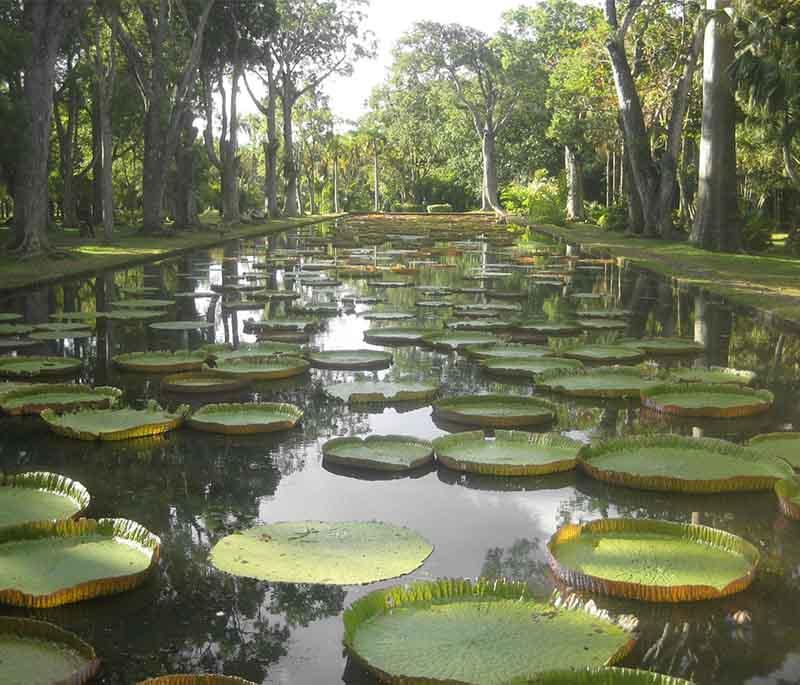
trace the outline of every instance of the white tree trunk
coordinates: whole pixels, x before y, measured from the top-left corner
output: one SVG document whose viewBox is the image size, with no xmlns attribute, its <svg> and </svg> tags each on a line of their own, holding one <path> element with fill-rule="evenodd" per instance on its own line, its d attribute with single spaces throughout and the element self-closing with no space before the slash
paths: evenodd
<svg viewBox="0 0 800 685">
<path fill-rule="evenodd" d="M 573 221 L 582 221 L 585 217 L 584 212 L 583 173 L 582 164 L 575 152 L 570 146 L 565 146 L 565 164 L 567 180 L 567 198 L 566 215 L 568 220 Z"/>
</svg>

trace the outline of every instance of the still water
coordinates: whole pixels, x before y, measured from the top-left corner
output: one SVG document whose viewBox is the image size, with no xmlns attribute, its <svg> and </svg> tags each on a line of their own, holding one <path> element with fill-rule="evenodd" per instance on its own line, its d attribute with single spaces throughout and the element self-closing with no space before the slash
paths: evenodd
<svg viewBox="0 0 800 685">
<path fill-rule="evenodd" d="M 800 524 L 783 520 L 771 493 L 697 497 L 642 492 L 607 486 L 575 473 L 523 479 L 462 475 L 442 468 L 385 480 L 322 468 L 321 445 L 334 436 L 388 433 L 433 438 L 453 427 L 434 424 L 429 406 L 355 410 L 324 395 L 325 384 L 354 379 L 355 373 L 314 370 L 288 381 L 266 382 L 213 401 L 283 401 L 298 404 L 306 412 L 301 428 L 267 436 L 224 437 L 182 429 L 158 438 L 97 445 L 53 436 L 38 419 L 0 419 L 0 470 L 49 470 L 81 481 L 93 495 L 89 516 L 125 517 L 139 522 L 162 538 L 162 562 L 150 581 L 133 592 L 50 610 L 6 610 L 9 615 L 28 615 L 58 623 L 92 644 L 104 662 L 101 683 L 127 683 L 170 672 L 225 672 L 258 682 L 279 684 L 374 683 L 373 679 L 348 661 L 341 648 L 341 611 L 358 597 L 389 582 L 354 588 L 269 583 L 226 576 L 208 564 L 209 549 L 223 536 L 258 523 L 297 519 L 378 520 L 410 527 L 429 538 L 436 550 L 410 578 L 498 576 L 527 581 L 547 594 L 552 588 L 543 547 L 561 524 L 617 515 L 699 521 L 742 535 L 762 550 L 762 575 L 749 591 L 724 601 L 665 607 L 597 598 L 599 606 L 640 617 L 641 640 L 624 664 L 695 679 L 699 683 L 783 684 L 800 682 Z M 560 406 L 556 429 L 584 440 L 658 430 L 743 441 L 758 433 L 799 428 L 800 340 L 703 295 L 679 290 L 652 276 L 610 264 L 578 263 L 565 281 L 539 284 L 512 258 L 544 249 L 557 256 L 537 259 L 536 268 L 561 261 L 564 249 L 521 234 L 521 252 L 465 237 L 449 254 L 422 255 L 430 246 L 383 221 L 379 227 L 391 240 L 358 242 L 357 260 L 373 264 L 406 263 L 417 273 L 386 277 L 411 284 L 521 290 L 526 315 L 565 318 L 584 306 L 632 309 L 625 335 L 684 335 L 706 343 L 706 355 L 677 364 L 714 364 L 758 371 L 758 385 L 776 393 L 776 407 L 766 416 L 753 420 L 668 421 L 641 414 L 636 403 L 557 400 Z M 422 294 L 413 287 L 374 289 L 364 276 L 340 274 L 338 287 L 301 286 L 289 272 L 351 254 L 334 236 L 358 237 L 360 227 L 320 225 L 65 283 L 0 299 L 0 311 L 22 313 L 28 322 L 40 322 L 59 312 L 105 310 L 128 289 L 155 288 L 137 297 L 168 298 L 174 293 L 208 291 L 213 285 L 263 282 L 267 288 L 295 288 L 305 303 L 340 302 L 345 295 L 382 297 L 387 303 L 340 310 L 308 344 L 324 350 L 364 348 L 363 331 L 383 324 L 362 318 L 367 311 L 405 309 L 419 313 L 412 325 L 441 327 L 450 311 L 414 308 Z M 31 351 L 82 357 L 86 362 L 80 381 L 121 387 L 134 407 L 151 398 L 173 408 L 180 400 L 160 393 L 159 376 L 118 372 L 110 357 L 122 352 L 201 346 L 208 342 L 252 342 L 243 321 L 285 315 L 285 303 L 251 311 L 224 312 L 219 298 L 178 298 L 168 319 L 205 319 L 215 326 L 205 333 L 155 333 L 144 323 L 99 320 L 95 337 L 45 344 Z M 535 394 L 531 383 L 497 382 L 465 357 L 417 347 L 397 347 L 391 369 L 363 374 L 376 379 L 410 377 L 440 381 L 446 394 L 488 392 Z M 485 292 L 452 295 L 456 303 L 488 302 Z M 257 269 L 272 256 L 289 257 L 289 264 Z M 508 274 L 481 281 L 470 279 L 478 270 Z M 742 626 L 731 617 L 742 609 L 752 618 Z"/>
</svg>

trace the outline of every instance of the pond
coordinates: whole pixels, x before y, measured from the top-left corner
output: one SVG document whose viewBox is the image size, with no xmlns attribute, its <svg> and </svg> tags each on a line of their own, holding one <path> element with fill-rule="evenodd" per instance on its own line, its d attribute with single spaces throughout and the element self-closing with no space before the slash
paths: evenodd
<svg viewBox="0 0 800 685">
<path fill-rule="evenodd" d="M 432 380 L 443 385 L 442 395 L 493 393 L 545 396 L 558 404 L 556 424 L 532 429 L 556 431 L 583 441 L 653 432 L 724 438 L 740 443 L 758 434 L 799 427 L 800 340 L 728 305 L 610 261 L 565 259 L 565 248 L 530 233 L 471 224 L 449 228 L 449 218 L 433 219 L 433 238 L 420 221 L 358 218 L 339 224 L 321 224 L 0 298 L 0 311 L 22 313 L 26 322 L 43 322 L 63 312 L 110 310 L 110 303 L 125 298 L 170 299 L 167 320 L 202 320 L 213 325 L 205 330 L 156 331 L 145 321 L 99 319 L 92 337 L 45 342 L 29 351 L 84 359 L 81 382 L 122 388 L 126 402 L 138 407 L 153 399 L 172 409 L 186 399 L 161 391 L 159 374 L 122 371 L 111 360 L 119 353 L 256 341 L 246 319 L 298 317 L 290 307 L 314 304 L 323 325 L 306 343 L 317 350 L 376 349 L 394 353 L 390 368 L 363 372 L 315 369 L 289 379 L 261 382 L 213 401 L 276 401 L 294 403 L 305 412 L 299 428 L 272 434 L 223 436 L 183 428 L 161 436 L 111 443 L 79 441 L 53 435 L 39 418 L 0 418 L 0 471 L 44 470 L 64 474 L 83 483 L 93 496 L 88 516 L 132 518 L 162 538 L 161 562 L 152 578 L 137 590 L 53 609 L 7 609 L 5 615 L 42 617 L 82 636 L 104 660 L 101 683 L 128 683 L 168 672 L 224 672 L 262 683 L 376 683 L 345 656 L 342 646 L 342 612 L 356 599 L 393 581 L 361 586 L 277 584 L 226 575 L 209 564 L 210 549 L 226 535 L 263 522 L 299 520 L 380 521 L 410 527 L 430 540 L 435 551 L 419 569 L 402 580 L 488 576 L 527 581 L 547 595 L 554 588 L 545 553 L 546 542 L 561 525 L 612 516 L 697 521 L 743 536 L 762 552 L 759 579 L 744 593 L 706 603 L 661 605 L 595 597 L 598 606 L 640 617 L 641 639 L 623 664 L 691 678 L 700 683 L 782 684 L 800 680 L 800 524 L 782 518 L 772 492 L 697 496 L 643 491 L 607 485 L 574 471 L 538 477 L 471 475 L 432 466 L 398 478 L 323 466 L 321 446 L 332 437 L 378 433 L 430 439 L 466 428 L 433 419 L 429 402 L 392 407 L 350 406 L 325 394 L 326 386 L 356 378 Z M 583 334 L 605 344 L 617 337 L 686 336 L 705 345 L 700 356 L 650 360 L 669 367 L 705 364 L 755 371 L 757 387 L 772 390 L 776 403 L 768 413 L 741 419 L 667 419 L 627 400 L 569 399 L 535 390 L 529 377 L 488 375 L 472 357 L 422 345 L 379 347 L 363 342 L 370 328 L 412 326 L 439 328 L 459 317 L 452 306 L 416 307 L 419 300 L 444 300 L 451 305 L 518 303 L 522 312 L 500 310 L 495 318 L 574 319 L 578 310 L 629 309 L 622 330 L 590 329 Z M 247 309 L 223 307 L 221 302 L 249 296 L 233 289 L 221 295 L 219 285 L 252 285 L 296 291 L 300 298 Z M 411 311 L 410 320 L 368 320 L 365 313 Z M 406 282 L 401 287 L 374 287 L 374 278 Z M 210 291 L 214 297 L 174 296 L 178 293 Z M 357 298 L 380 298 L 381 304 L 360 304 Z M 551 338 L 551 345 L 566 347 L 564 339 Z M 459 310 L 473 317 L 481 307 Z M 532 333 L 527 342 L 547 342 Z"/>
</svg>

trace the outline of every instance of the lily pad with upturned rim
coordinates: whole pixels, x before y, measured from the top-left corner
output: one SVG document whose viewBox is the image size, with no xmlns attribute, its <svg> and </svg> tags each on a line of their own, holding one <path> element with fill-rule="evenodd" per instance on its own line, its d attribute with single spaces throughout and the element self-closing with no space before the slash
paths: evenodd
<svg viewBox="0 0 800 685">
<path fill-rule="evenodd" d="M 43 410 L 49 409 L 60 412 L 71 411 L 82 408 L 95 408 L 99 409 L 111 407 L 117 402 L 122 395 L 122 390 L 114 387 L 104 386 L 93 387 L 80 384 L 38 384 L 32 386 L 3 394 L 0 398 L 0 409 L 7 414 L 15 416 L 26 415 L 39 415 Z"/>
<path fill-rule="evenodd" d="M 48 622 L 25 618 L 0 617 L 0 661 L 3 665 L 3 681 L 5 685 L 83 685 L 93 680 L 100 670 L 101 663 L 93 648 L 76 635 Z"/>
<path fill-rule="evenodd" d="M 174 413 L 165 411 L 154 406 L 139 410 L 127 408 L 93 409 L 59 414 L 50 410 L 43 411 L 41 417 L 54 433 L 71 438 L 89 441 L 93 440 L 112 441 L 123 440 L 158 435 L 180 427 L 184 419 L 186 408 L 182 406 Z"/>
<path fill-rule="evenodd" d="M 430 400 L 438 394 L 440 386 L 436 384 L 416 381 L 396 381 L 390 382 L 357 381 L 349 383 L 340 383 L 325 387 L 325 393 L 332 397 L 354 404 L 415 402 Z"/>
<path fill-rule="evenodd" d="M 549 347 L 542 345 L 515 343 L 499 343 L 495 344 L 488 344 L 468 346 L 463 350 L 466 355 L 481 360 L 493 358 L 516 359 L 525 359 L 551 356 L 553 353 Z"/>
<path fill-rule="evenodd" d="M 691 438 L 672 435 L 653 435 L 613 440 L 583 447 L 579 455 L 579 468 L 593 478 L 616 485 L 663 492 L 708 493 L 771 490 L 777 481 L 793 474 L 792 468 L 781 460 L 757 454 L 749 449 L 726 441 L 707 438 Z"/>
<path fill-rule="evenodd" d="M 572 670 L 558 670 L 540 674 L 529 678 L 515 679 L 503 685 L 693 685 L 692 681 L 674 677 L 650 671 L 626 668 L 604 668 L 600 669 Z"/>
<path fill-rule="evenodd" d="M 6 381 L 4 382 L 0 382 L 0 401 L 8 394 L 22 390 L 36 387 L 43 384 L 36 383 L 16 382 L 10 382 Z"/>
<path fill-rule="evenodd" d="M 276 380 L 289 378 L 301 375 L 308 371 L 310 365 L 304 358 L 280 355 L 279 356 L 271 355 L 260 357 L 243 357 L 230 359 L 218 360 L 214 368 L 218 373 L 236 377 L 244 377 L 253 380 Z"/>
<path fill-rule="evenodd" d="M 215 674 L 172 674 L 150 678 L 138 682 L 136 685 L 257 685 L 252 681 L 247 680 L 235 676 Z"/>
<path fill-rule="evenodd" d="M 206 353 L 209 358 L 215 361 L 225 361 L 233 359 L 272 356 L 301 356 L 301 345 L 274 341 L 266 341 L 250 344 L 242 345 L 235 347 L 229 344 L 218 344 L 202 346 L 201 350 Z"/>
<path fill-rule="evenodd" d="M 261 333 L 274 332 L 307 333 L 318 329 L 320 325 L 320 320 L 312 318 L 299 318 L 297 319 L 273 319 L 257 321 L 253 320 L 249 320 L 244 323 L 245 332 Z"/>
<path fill-rule="evenodd" d="M 688 338 L 679 338 L 654 337 L 631 340 L 626 340 L 618 341 L 618 344 L 636 348 L 643 350 L 646 354 L 654 356 L 687 355 L 699 355 L 705 351 L 705 346 Z"/>
<path fill-rule="evenodd" d="M 27 338 L 4 338 L 0 337 L 0 350 L 17 350 L 35 346 L 42 344 L 42 341 L 35 340 Z"/>
<path fill-rule="evenodd" d="M 0 474 L 0 529 L 38 521 L 47 521 L 73 519 L 79 517 L 88 507 L 91 501 L 90 494 L 82 484 L 61 475 L 47 472 L 26 472 L 17 474 Z"/>
<path fill-rule="evenodd" d="M 631 651 L 637 641 L 631 624 L 623 620 L 616 621 L 590 604 L 557 605 L 533 599 L 525 583 L 500 580 L 467 580 L 441 579 L 376 591 L 358 600 L 344 612 L 345 647 L 354 658 L 382 681 L 397 685 L 427 685 L 435 683 L 452 683 L 456 685 L 501 685 L 515 678 L 528 677 L 570 664 L 578 668 L 597 667 L 618 663 Z"/>
<path fill-rule="evenodd" d="M 312 352 L 307 355 L 312 367 L 324 369 L 355 370 L 380 369 L 388 368 L 394 362 L 392 353 L 363 349 L 361 350 L 337 350 Z"/>
<path fill-rule="evenodd" d="M 16 322 L 22 320 L 22 315 L 16 313 L 12 313 L 0 312 L 0 323 L 9 323 Z"/>
<path fill-rule="evenodd" d="M 193 321 L 189 320 L 183 321 L 175 321 L 157 322 L 149 324 L 150 329 L 162 331 L 180 331 L 203 330 L 207 330 L 214 327 L 214 323 L 200 320 Z"/>
<path fill-rule="evenodd" d="M 80 519 L 76 521 L 38 522 L 0 529 L 0 603 L 32 608 L 50 608 L 130 590 L 142 584 L 159 560 L 160 539 L 138 523 L 124 519 Z"/>
<path fill-rule="evenodd" d="M 208 357 L 207 353 L 202 350 L 188 351 L 161 351 L 134 352 L 121 354 L 111 357 L 114 364 L 120 368 L 127 371 L 150 373 L 174 373 L 200 370 Z"/>
<path fill-rule="evenodd" d="M 518 358 L 496 357 L 482 360 L 481 368 L 493 375 L 527 379 L 535 378 L 541 374 L 556 370 L 571 370 L 583 368 L 583 363 L 578 360 L 550 356 L 546 357 Z"/>
<path fill-rule="evenodd" d="M 60 357 L 38 356 L 20 356 L 0 357 L 0 376 L 15 378 L 39 378 L 65 376 L 77 374 L 82 366 L 82 361 L 78 359 Z"/>
<path fill-rule="evenodd" d="M 781 512 L 788 518 L 794 520 L 800 520 L 800 480 L 794 475 L 793 477 L 781 480 L 776 483 L 774 489 L 777 496 Z"/>
<path fill-rule="evenodd" d="M 509 323 L 500 319 L 475 319 L 448 321 L 446 325 L 447 329 L 455 331 L 466 331 L 470 332 L 479 331 L 501 333 L 509 330 L 511 326 Z"/>
<path fill-rule="evenodd" d="M 167 311 L 154 309 L 150 310 L 146 309 L 141 310 L 129 309 L 122 309 L 117 311 L 103 312 L 98 313 L 106 320 L 123 324 L 127 323 L 131 324 L 158 319 L 167 315 Z"/>
<path fill-rule="evenodd" d="M 365 320 L 376 321 L 399 321 L 416 319 L 416 314 L 408 312 L 400 312 L 395 311 L 391 312 L 368 312 L 362 315 Z"/>
<path fill-rule="evenodd" d="M 90 327 L 83 321 L 77 321 L 75 322 L 49 322 L 34 324 L 35 331 L 65 332 L 66 331 L 82 330 Z"/>
<path fill-rule="evenodd" d="M 522 431 L 496 430 L 493 438 L 489 438 L 481 431 L 466 432 L 436 438 L 433 443 L 438 461 L 448 468 L 463 472 L 504 476 L 534 476 L 573 470 L 576 466 L 580 443 L 555 433 L 535 434 Z"/>
<path fill-rule="evenodd" d="M 163 309 L 175 305 L 175 300 L 171 299 L 125 299 L 111 302 L 112 308 L 123 309 L 121 308 L 138 310 L 147 309 Z"/>
<path fill-rule="evenodd" d="M 748 441 L 747 446 L 756 452 L 785 460 L 795 469 L 800 469 L 800 432 L 776 432 L 757 435 Z"/>
<path fill-rule="evenodd" d="M 34 328 L 32 325 L 15 323 L 0 323 L 0 336 L 20 336 L 27 335 L 33 332 Z"/>
<path fill-rule="evenodd" d="M 612 519 L 595 520 L 582 525 L 568 524 L 560 528 L 548 541 L 548 561 L 555 575 L 562 583 L 580 590 L 611 596 L 650 602 L 691 602 L 724 597 L 744 591 L 754 580 L 760 557 L 758 550 L 744 539 L 724 531 L 704 526 L 648 519 Z"/>
<path fill-rule="evenodd" d="M 379 345 L 391 345 L 395 346 L 404 345 L 414 345 L 422 342 L 425 337 L 433 333 L 431 329 L 411 327 L 387 327 L 385 328 L 373 328 L 364 332 L 364 341 L 370 344 Z"/>
<path fill-rule="evenodd" d="M 754 382 L 757 374 L 755 372 L 716 366 L 709 367 L 670 369 L 670 377 L 679 383 L 700 383 L 716 385 L 723 385 L 728 384 L 749 386 Z"/>
<path fill-rule="evenodd" d="M 433 415 L 443 420 L 456 423 L 491 428 L 510 428 L 550 423 L 556 417 L 556 406 L 550 402 L 536 397 L 507 395 L 490 395 L 468 395 L 446 398 L 435 402 L 433 406 Z"/>
<path fill-rule="evenodd" d="M 578 319 L 578 325 L 585 331 L 619 331 L 627 329 L 629 324 L 624 320 L 618 320 L 607 318 L 588 318 L 584 319 Z"/>
<path fill-rule="evenodd" d="M 360 585 L 398 577 L 414 571 L 426 560 L 433 550 L 432 544 L 410 529 L 379 522 L 347 522 L 291 521 L 258 526 L 223 538 L 211 549 L 210 562 L 218 569 L 230 574 L 272 582 L 305 583 L 328 585 Z"/>
<path fill-rule="evenodd" d="M 576 359 L 585 362 L 594 362 L 614 364 L 635 364 L 643 361 L 645 356 L 643 352 L 633 349 L 615 345 L 581 345 L 558 351 L 560 355 L 566 358 Z"/>
<path fill-rule="evenodd" d="M 651 370 L 627 366 L 610 366 L 568 371 L 555 371 L 544 373 L 535 380 L 537 387 L 568 396 L 590 398 L 639 398 L 642 390 L 660 385 L 663 381 L 655 377 Z"/>
<path fill-rule="evenodd" d="M 330 463 L 342 466 L 383 471 L 400 472 L 413 470 L 429 464 L 433 461 L 433 447 L 430 442 L 407 436 L 393 435 L 370 435 L 363 439 L 357 436 L 337 438 L 328 441 L 322 447 L 324 463 Z"/>
<path fill-rule="evenodd" d="M 693 383 L 683 384 L 663 384 L 641 390 L 641 398 L 643 406 L 657 412 L 675 416 L 718 418 L 734 418 L 758 415 L 770 410 L 774 402 L 774 394 L 765 390 L 758 390 L 736 385 L 712 385 Z"/>
<path fill-rule="evenodd" d="M 577 335 L 581 333 L 582 329 L 580 325 L 573 321 L 560 322 L 543 320 L 542 321 L 533 320 L 529 321 L 517 321 L 513 323 L 513 330 L 517 333 L 531 334 L 552 337 L 567 337 Z"/>
<path fill-rule="evenodd" d="M 220 373 L 213 369 L 205 369 L 198 371 L 193 371 L 169 375 L 161 379 L 160 387 L 162 391 L 167 392 L 185 394 L 204 394 L 234 392 L 245 388 L 251 383 L 251 379 L 244 377 L 234 377 L 228 374 Z"/>
<path fill-rule="evenodd" d="M 477 331 L 475 332 L 468 332 L 449 331 L 430 334 L 422 338 L 422 342 L 437 349 L 447 351 L 456 351 L 468 346 L 483 344 L 489 344 L 502 341 L 494 333 Z"/>
<path fill-rule="evenodd" d="M 70 328 L 70 329 L 58 331 L 36 331 L 30 334 L 29 338 L 40 342 L 47 341 L 54 341 L 83 338 L 88 338 L 95 335 L 94 330 L 87 328 Z"/>
<path fill-rule="evenodd" d="M 187 423 L 191 428 L 207 432 L 226 434 L 250 434 L 276 432 L 293 428 L 303 416 L 303 412 L 295 405 L 283 403 L 222 403 L 205 405 L 188 418 Z"/>
</svg>

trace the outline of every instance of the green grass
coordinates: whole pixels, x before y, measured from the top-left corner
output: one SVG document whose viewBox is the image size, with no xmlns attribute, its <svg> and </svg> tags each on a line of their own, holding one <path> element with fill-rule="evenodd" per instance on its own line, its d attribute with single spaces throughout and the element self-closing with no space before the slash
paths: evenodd
<svg viewBox="0 0 800 685">
<path fill-rule="evenodd" d="M 257 224 L 237 225 L 221 229 L 213 224 L 213 217 L 204 217 L 207 221 L 199 230 L 180 232 L 173 235 L 155 236 L 141 235 L 135 227 L 119 227 L 112 243 L 104 243 L 101 238 L 82 239 L 76 230 L 69 229 L 53 231 L 49 236 L 52 246 L 58 250 L 57 256 L 39 257 L 21 260 L 17 257 L 0 253 L 0 292 L 36 286 L 53 282 L 65 277 L 77 276 L 148 261 L 157 258 L 167 257 L 189 250 L 209 247 L 228 240 L 262 235 L 282 231 L 298 226 L 334 218 L 334 215 L 266 220 Z M 7 242 L 7 229 L 0 229 L 0 244 Z"/>
</svg>

